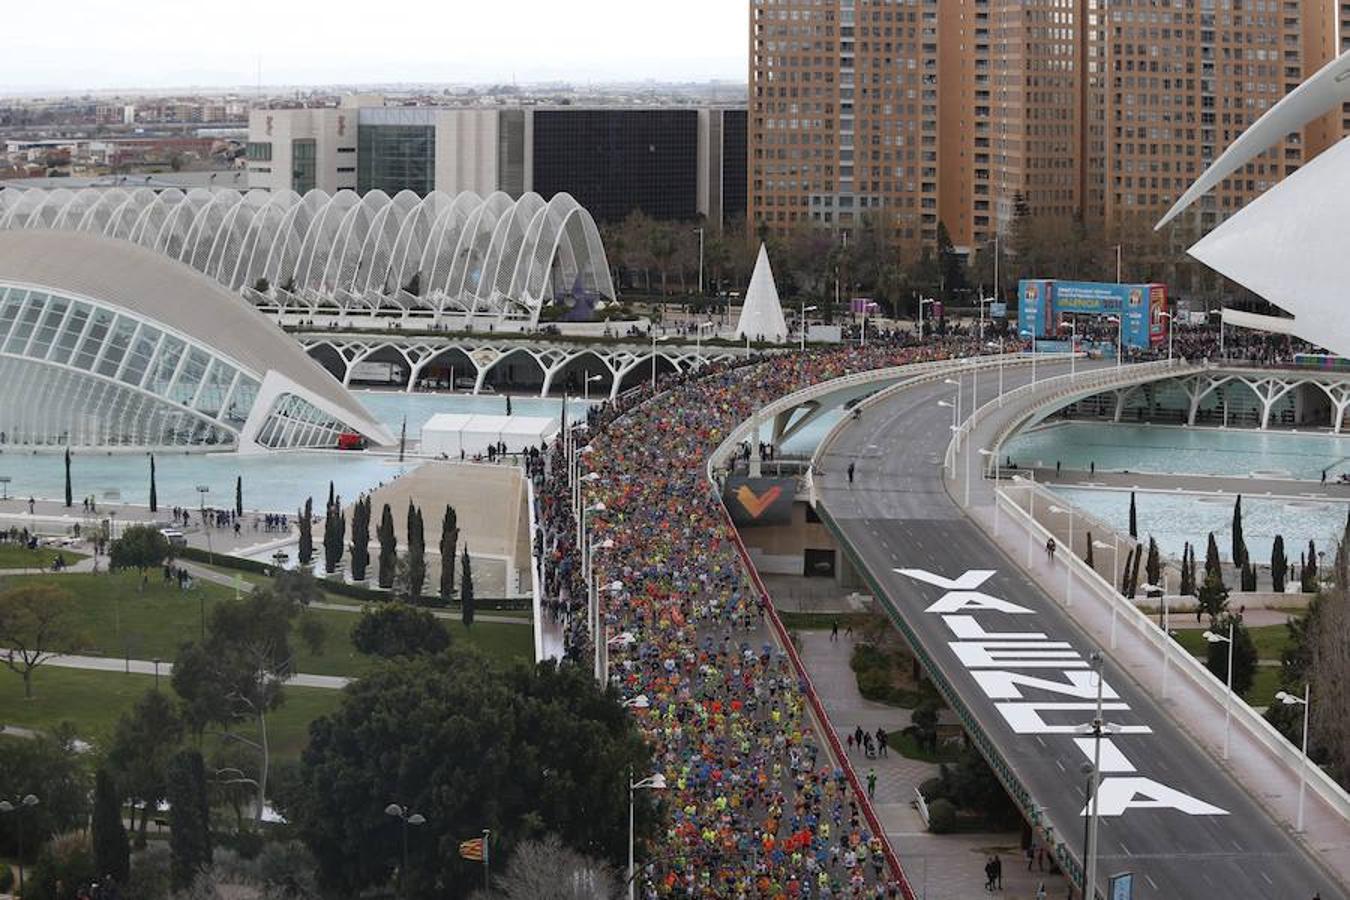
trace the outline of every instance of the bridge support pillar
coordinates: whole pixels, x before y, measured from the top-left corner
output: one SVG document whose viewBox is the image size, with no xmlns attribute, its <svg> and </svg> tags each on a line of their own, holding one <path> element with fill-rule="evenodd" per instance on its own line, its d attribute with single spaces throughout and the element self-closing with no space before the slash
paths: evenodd
<svg viewBox="0 0 1350 900">
<path fill-rule="evenodd" d="M 753 478 L 762 477 L 762 463 L 760 451 L 761 434 L 759 418 L 757 414 L 753 420 L 753 427 L 751 435 L 751 441 L 749 467 L 749 475 Z"/>
</svg>

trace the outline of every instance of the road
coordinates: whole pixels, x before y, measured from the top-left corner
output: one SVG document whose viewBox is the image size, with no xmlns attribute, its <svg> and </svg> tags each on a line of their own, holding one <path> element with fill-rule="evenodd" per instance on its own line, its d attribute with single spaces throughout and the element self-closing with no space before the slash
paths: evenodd
<svg viewBox="0 0 1350 900">
<path fill-rule="evenodd" d="M 932 383 L 904 390 L 874 405 L 840 434 L 824 460 L 819 497 L 899 616 L 903 618 L 1034 799 L 1065 834 L 1058 835 L 1082 858 L 1087 787 L 1082 769 L 1093 750 L 1091 739 L 1078 736 L 1073 728 L 1094 718 L 1096 687 L 1085 659 L 1095 648 L 1076 624 L 1007 558 L 949 497 L 942 482 L 942 459 L 950 437 L 951 410 L 937 405 L 953 398 L 955 387 Z M 1119 803 L 1120 812 L 1101 817 L 1097 886 L 1105 897 L 1109 875 L 1133 872 L 1135 900 L 1174 900 L 1222 897 L 1227 900 L 1304 900 L 1319 892 L 1322 900 L 1346 897 L 1306 851 L 1262 810 L 1252 796 L 1153 704 L 1148 694 L 1107 659 L 1104 680 L 1108 692 L 1107 721 L 1130 730 L 1104 740 L 1102 810 Z M 982 377 L 980 402 L 996 397 L 997 378 Z M 1008 373 L 1008 386 L 1029 381 L 1029 372 Z M 850 460 L 857 466 L 852 486 L 845 475 Z M 1138 808 L 1141 799 L 1156 808 Z"/>
</svg>

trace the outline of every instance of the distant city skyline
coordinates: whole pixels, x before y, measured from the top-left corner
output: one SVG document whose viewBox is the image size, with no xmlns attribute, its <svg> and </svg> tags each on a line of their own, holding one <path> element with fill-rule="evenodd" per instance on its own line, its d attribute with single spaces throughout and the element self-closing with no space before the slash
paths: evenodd
<svg viewBox="0 0 1350 900">
<path fill-rule="evenodd" d="M 245 87 L 261 83 L 263 87 L 421 83 L 597 82 L 654 80 L 672 82 L 745 81 L 748 16 L 744 0 L 683 0 L 673 16 L 669 7 L 630 0 L 590 0 L 562 5 L 554 0 L 516 0 L 512 3 L 419 3 L 399 16 L 370 16 L 370 5 L 341 0 L 321 5 L 313 0 L 289 0 L 285 3 L 245 0 L 229 8 L 184 7 L 173 0 L 146 0 L 131 6 L 109 8 L 92 0 L 72 0 L 54 22 L 50 9 L 24 4 L 6 12 L 6 29 L 18 37 L 0 62 L 0 94 L 89 90 Z"/>
</svg>

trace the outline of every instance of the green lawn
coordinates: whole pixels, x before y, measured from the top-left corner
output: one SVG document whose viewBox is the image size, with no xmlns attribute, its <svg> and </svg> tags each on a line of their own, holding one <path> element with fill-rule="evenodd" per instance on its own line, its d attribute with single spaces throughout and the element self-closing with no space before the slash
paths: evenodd
<svg viewBox="0 0 1350 900">
<path fill-rule="evenodd" d="M 40 548 L 36 550 L 30 550 L 11 543 L 0 544 L 0 569 L 49 568 L 58 555 L 62 556 L 67 564 L 72 564 L 84 558 L 84 554 L 65 549 Z"/>
<path fill-rule="evenodd" d="M 97 742 L 110 735 L 119 716 L 130 708 L 145 691 L 154 689 L 155 677 L 148 676 L 66 669 L 44 666 L 34 673 L 34 699 L 24 700 L 21 678 L 15 674 L 0 670 L 0 723 L 48 731 L 63 722 L 71 722 L 82 739 Z M 340 699 L 340 691 L 311 688 L 287 687 L 285 704 L 268 718 L 270 742 L 278 757 L 297 757 L 307 741 L 308 722 L 335 709 Z M 161 676 L 160 690 L 171 691 L 168 676 Z"/>
<path fill-rule="evenodd" d="M 943 763 L 955 763 L 962 757 L 959 749 L 946 745 L 940 744 L 936 753 L 920 748 L 913 736 L 902 731 L 889 732 L 889 749 L 907 758 L 934 764 Z"/>
<path fill-rule="evenodd" d="M 1249 631 L 1260 659 L 1279 660 L 1283 651 L 1288 645 L 1288 630 L 1284 624 L 1250 628 Z M 1176 631 L 1176 641 L 1192 655 L 1205 657 L 1207 644 L 1203 636 L 1204 629 L 1184 629 Z"/>
<path fill-rule="evenodd" d="M 232 588 L 199 579 L 188 593 L 163 583 L 158 573 L 152 573 L 142 593 L 137 573 L 110 574 L 16 575 L 4 579 L 4 584 L 54 583 L 71 592 L 82 611 L 90 655 L 173 660 L 181 643 L 199 638 L 203 609 L 208 617 L 213 604 L 233 596 Z M 297 670 L 308 674 L 358 676 L 369 670 L 373 662 L 355 651 L 348 636 L 359 615 L 340 611 L 316 610 L 311 612 L 327 626 L 327 637 L 322 653 L 314 654 L 300 646 Z M 490 656 L 503 661 L 514 659 L 531 660 L 533 655 L 532 629 L 527 626 L 480 622 L 467 630 L 457 621 L 444 621 L 454 640 L 466 640 Z"/>
</svg>

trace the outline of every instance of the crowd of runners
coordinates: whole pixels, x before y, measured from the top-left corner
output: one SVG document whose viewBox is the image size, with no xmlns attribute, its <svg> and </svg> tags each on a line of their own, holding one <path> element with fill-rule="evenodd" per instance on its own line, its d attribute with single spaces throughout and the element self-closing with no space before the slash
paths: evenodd
<svg viewBox="0 0 1350 900">
<path fill-rule="evenodd" d="M 924 345 L 871 344 L 717 365 L 662 381 L 654 398 L 648 386 L 591 413 L 585 430 L 578 429 L 582 477 L 583 505 L 605 507 L 587 516 L 594 584 L 601 586 L 602 638 L 609 648 L 609 676 L 625 700 L 646 697 L 646 706 L 633 708 L 668 786 L 664 800 L 670 816 L 638 875 L 638 894 L 646 898 L 886 898 L 903 896 L 897 873 L 888 870 L 880 836 L 871 833 L 857 797 L 813 724 L 802 681 L 764 623 L 765 612 L 743 569 L 715 490 L 706 477 L 706 459 L 731 431 L 772 399 L 846 374 L 975 353 L 977 344 L 954 341 Z M 539 474 L 539 540 L 547 604 L 563 625 L 567 656 L 589 666 L 593 648 L 587 613 L 588 584 L 583 574 L 565 449 L 557 441 Z"/>
</svg>

